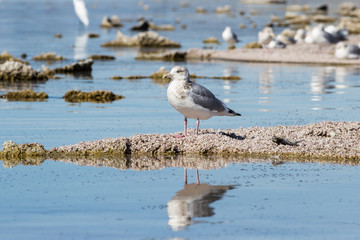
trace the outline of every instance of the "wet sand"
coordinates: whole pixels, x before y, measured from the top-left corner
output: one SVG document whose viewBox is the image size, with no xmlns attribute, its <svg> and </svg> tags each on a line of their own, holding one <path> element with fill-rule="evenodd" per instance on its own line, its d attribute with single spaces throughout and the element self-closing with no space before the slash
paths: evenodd
<svg viewBox="0 0 360 240">
<path fill-rule="evenodd" d="M 219 50 L 197 49 L 188 49 L 186 59 L 198 59 L 221 60 L 248 62 L 288 63 L 307 64 L 337 65 L 353 65 L 360 64 L 360 59 L 338 59 L 334 56 L 335 50 L 335 44 L 318 44 L 296 43 L 298 44 L 288 45 L 283 49 L 249 49 L 239 48 L 231 50 Z M 360 41 L 360 35 L 350 35 L 348 41 L 345 42 L 358 45 Z"/>
</svg>

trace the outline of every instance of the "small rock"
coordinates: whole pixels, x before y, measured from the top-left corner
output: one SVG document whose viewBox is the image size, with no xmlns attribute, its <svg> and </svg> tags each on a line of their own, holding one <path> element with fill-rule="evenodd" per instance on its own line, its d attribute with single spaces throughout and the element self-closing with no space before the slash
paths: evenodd
<svg viewBox="0 0 360 240">
<path fill-rule="evenodd" d="M 88 36 L 90 38 L 98 38 L 101 36 L 99 34 L 95 33 L 89 33 Z"/>
<path fill-rule="evenodd" d="M 60 61 L 66 59 L 59 55 L 57 57 L 56 54 L 57 53 L 51 52 L 47 53 L 41 53 L 40 55 L 36 56 L 35 55 L 32 59 L 36 61 Z"/>
<path fill-rule="evenodd" d="M 203 41 L 204 44 L 216 44 L 220 45 L 222 43 L 219 42 L 217 38 L 214 37 L 210 37 L 204 40 Z"/>
<path fill-rule="evenodd" d="M 202 7 L 197 7 L 196 9 L 196 13 L 201 13 L 206 14 L 208 11 Z"/>
<path fill-rule="evenodd" d="M 64 66 L 64 67 L 52 69 L 56 73 L 68 73 L 87 72 L 91 72 L 92 70 L 93 59 L 88 59 L 86 60 L 78 61 L 78 62 L 68 65 Z"/>
<path fill-rule="evenodd" d="M 62 38 L 62 34 L 60 33 L 58 33 L 54 35 L 54 38 Z"/>
<path fill-rule="evenodd" d="M 8 92 L 8 93 L 4 95 L 0 95 L 0 98 L 5 98 L 9 101 L 29 101 L 44 100 L 48 98 L 48 95 L 44 92 L 37 93 L 30 89 L 24 89 L 26 90 L 15 92 Z"/>
<path fill-rule="evenodd" d="M 101 22 L 100 26 L 103 28 L 110 28 L 121 27 L 124 25 L 121 22 L 120 18 L 116 15 L 114 15 L 110 17 L 106 16 L 104 16 Z"/>
<path fill-rule="evenodd" d="M 109 91 L 100 90 L 88 92 L 83 92 L 80 90 L 69 90 L 71 91 L 66 92 L 64 96 L 62 97 L 64 98 L 66 102 L 72 102 L 70 103 L 79 102 L 92 102 L 101 103 L 110 102 L 122 99 L 124 98 L 124 96 L 118 95 L 113 93 Z"/>
<path fill-rule="evenodd" d="M 180 47 L 180 44 L 162 36 L 161 36 L 157 33 L 152 31 L 142 32 L 133 37 L 130 37 L 123 34 L 119 31 L 117 33 L 116 39 L 110 42 L 103 43 L 101 46 L 104 47 L 132 47 L 136 46 L 139 47 L 169 47 L 176 48 Z"/>
<path fill-rule="evenodd" d="M 88 57 L 88 59 L 97 60 L 113 60 L 117 59 L 113 56 L 107 55 L 92 55 Z"/>
<path fill-rule="evenodd" d="M 214 10 L 214 13 L 220 14 L 225 13 L 230 13 L 231 7 L 230 5 L 224 5 L 226 6 L 218 7 Z"/>
</svg>

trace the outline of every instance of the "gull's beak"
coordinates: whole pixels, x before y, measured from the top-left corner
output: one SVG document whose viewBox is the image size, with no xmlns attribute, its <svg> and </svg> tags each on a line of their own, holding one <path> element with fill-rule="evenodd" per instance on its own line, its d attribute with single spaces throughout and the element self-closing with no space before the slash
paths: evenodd
<svg viewBox="0 0 360 240">
<path fill-rule="evenodd" d="M 172 79 L 172 73 L 171 75 L 170 73 L 165 75 L 164 74 L 163 79 L 167 79 L 165 78 L 169 79 Z"/>
</svg>

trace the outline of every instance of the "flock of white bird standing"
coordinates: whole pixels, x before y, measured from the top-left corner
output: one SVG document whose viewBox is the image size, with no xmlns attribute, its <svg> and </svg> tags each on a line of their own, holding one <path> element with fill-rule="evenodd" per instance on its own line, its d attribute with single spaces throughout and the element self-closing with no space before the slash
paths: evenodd
<svg viewBox="0 0 360 240">
<path fill-rule="evenodd" d="M 360 58 L 360 45 L 348 44 L 344 43 L 343 41 L 347 40 L 348 33 L 347 29 L 341 29 L 334 25 L 330 25 L 318 24 L 310 28 L 309 26 L 307 30 L 301 28 L 297 30 L 294 37 L 282 34 L 275 36 L 272 28 L 267 26 L 262 30 L 258 33 L 258 43 L 264 48 L 285 48 L 289 44 L 303 43 L 314 44 L 336 44 L 335 53 L 335 57 L 341 59 L 353 59 Z M 235 43 L 239 42 L 239 41 L 236 35 L 228 25 L 222 34 L 222 38 L 229 46 L 233 47 Z"/>
<path fill-rule="evenodd" d="M 360 58 L 360 45 L 348 44 L 342 42 L 347 39 L 348 33 L 347 29 L 341 29 L 334 25 L 330 25 L 318 24 L 313 27 L 306 30 L 301 28 L 297 30 L 295 36 L 293 37 L 282 34 L 275 36 L 272 28 L 267 26 L 262 30 L 258 33 L 258 43 L 264 48 L 285 48 L 289 44 L 303 43 L 314 44 L 336 44 L 335 53 L 335 57 L 341 59 L 353 59 Z M 239 41 L 236 35 L 228 25 L 222 34 L 223 40 L 230 46 L 232 46 Z"/>
</svg>

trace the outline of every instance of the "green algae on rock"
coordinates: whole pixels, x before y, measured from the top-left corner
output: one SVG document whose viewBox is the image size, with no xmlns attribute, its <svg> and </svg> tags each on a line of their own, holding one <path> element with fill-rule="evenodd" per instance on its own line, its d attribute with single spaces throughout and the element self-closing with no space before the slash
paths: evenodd
<svg viewBox="0 0 360 240">
<path fill-rule="evenodd" d="M 221 44 L 218 40 L 218 39 L 214 37 L 210 37 L 204 40 L 203 41 L 204 44 L 215 44 L 220 45 Z"/>
<path fill-rule="evenodd" d="M 45 159 L 47 156 L 47 150 L 45 150 L 44 146 L 38 143 L 32 143 L 18 144 L 11 141 L 5 141 L 3 144 L 3 151 L 0 151 L 0 158 L 3 159 L 14 159 L 35 158 L 41 158 Z"/>
<path fill-rule="evenodd" d="M 58 54 L 57 56 L 55 52 L 51 52 L 47 53 L 42 53 L 39 55 L 33 57 L 32 59 L 36 61 L 59 61 L 64 60 L 66 59 L 59 55 Z"/>
<path fill-rule="evenodd" d="M 66 102 L 73 102 L 71 103 L 78 102 L 88 102 L 103 103 L 110 102 L 122 99 L 124 98 L 124 96 L 118 95 L 113 93 L 109 91 L 100 90 L 88 92 L 83 92 L 80 90 L 71 90 L 67 92 L 66 92 L 64 96 L 62 97 L 64 98 Z"/>
<path fill-rule="evenodd" d="M 15 92 L 8 92 L 8 93 L 4 95 L 0 95 L 0 98 L 5 98 L 9 101 L 39 101 L 37 100 L 43 101 L 48 98 L 48 96 L 45 92 L 41 92 L 39 93 L 35 92 L 31 89 L 26 89 L 21 91 Z"/>
<path fill-rule="evenodd" d="M 173 41 L 165 37 L 161 36 L 157 33 L 152 31 L 141 32 L 134 36 L 133 37 L 127 36 L 118 31 L 116 37 L 116 39 L 112 41 L 104 43 L 100 46 L 105 47 L 155 47 L 174 48 L 178 48 L 182 46 L 178 43 Z"/>
</svg>

